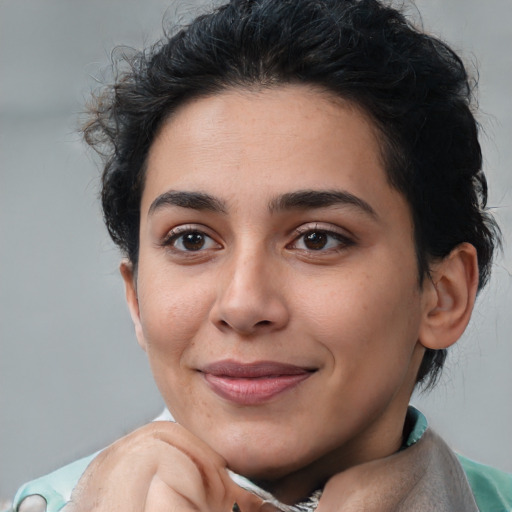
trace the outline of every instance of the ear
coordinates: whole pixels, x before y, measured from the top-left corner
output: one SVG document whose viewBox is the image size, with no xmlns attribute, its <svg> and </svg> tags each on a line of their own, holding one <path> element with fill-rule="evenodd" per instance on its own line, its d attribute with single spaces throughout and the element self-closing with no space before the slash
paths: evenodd
<svg viewBox="0 0 512 512">
<path fill-rule="evenodd" d="M 125 296 L 132 320 L 134 324 L 136 336 L 139 344 L 143 350 L 146 350 L 146 344 L 141 323 L 139 306 L 137 293 L 136 278 L 133 265 L 129 260 L 125 259 L 120 263 L 120 272 L 123 278 L 125 286 Z"/>
<path fill-rule="evenodd" d="M 475 247 L 467 242 L 458 246 L 445 258 L 435 265 L 431 273 L 430 279 L 425 279 L 423 294 L 424 301 L 423 320 L 420 327 L 419 340 L 424 347 L 437 350 L 447 348 L 456 342 L 463 333 L 469 322 L 475 301 L 479 279 L 477 255 Z"/>
</svg>

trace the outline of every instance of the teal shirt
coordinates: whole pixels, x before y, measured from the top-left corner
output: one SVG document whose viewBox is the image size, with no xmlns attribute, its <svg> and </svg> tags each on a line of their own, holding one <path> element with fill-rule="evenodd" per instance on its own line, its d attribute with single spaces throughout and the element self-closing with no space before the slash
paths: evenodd
<svg viewBox="0 0 512 512">
<path fill-rule="evenodd" d="M 481 512 L 512 512 L 512 475 L 496 469 L 492 467 L 478 463 L 458 454 L 459 461 L 464 469 L 478 506 Z"/>
<path fill-rule="evenodd" d="M 481 512 L 512 512 L 512 474 L 507 473 L 486 465 L 478 463 L 458 454 L 457 455 L 458 459 L 466 475 L 478 507 Z M 412 426 L 410 433 L 404 443 L 404 448 L 411 446 L 421 438 L 428 426 L 427 420 L 423 414 L 410 405 L 408 412 L 408 420 Z"/>
<path fill-rule="evenodd" d="M 488 466 L 473 461 L 465 457 L 458 455 L 459 460 L 465 472 L 479 509 L 482 512 L 512 512 L 512 475 Z M 74 462 L 50 474 L 30 482 L 21 487 L 17 493 L 13 502 L 13 511 L 17 512 L 17 507 L 24 498 L 33 494 L 39 494 L 47 500 L 47 512 L 57 512 L 61 510 L 69 499 L 73 488 L 89 464 L 99 452 Z M 428 425 L 425 416 L 413 407 L 409 407 L 407 420 L 410 426 L 409 434 L 404 442 L 403 450 L 416 443 L 422 436 Z"/>
</svg>

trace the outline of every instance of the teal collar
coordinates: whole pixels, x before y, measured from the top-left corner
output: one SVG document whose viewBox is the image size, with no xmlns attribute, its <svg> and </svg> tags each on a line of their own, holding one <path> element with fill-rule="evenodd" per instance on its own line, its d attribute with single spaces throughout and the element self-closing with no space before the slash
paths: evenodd
<svg viewBox="0 0 512 512">
<path fill-rule="evenodd" d="M 419 441 L 428 427 L 428 423 L 426 417 L 418 410 L 414 406 L 409 406 L 407 412 L 404 427 L 404 440 L 401 449 L 405 449 L 413 445 Z"/>
</svg>

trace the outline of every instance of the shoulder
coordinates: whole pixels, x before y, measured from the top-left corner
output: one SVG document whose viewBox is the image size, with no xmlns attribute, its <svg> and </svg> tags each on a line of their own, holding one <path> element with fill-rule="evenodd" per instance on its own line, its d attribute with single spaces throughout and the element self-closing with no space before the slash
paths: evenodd
<svg viewBox="0 0 512 512">
<path fill-rule="evenodd" d="M 16 512 L 22 501 L 29 496 L 34 495 L 42 496 L 47 501 L 47 512 L 59 512 L 69 500 L 73 489 L 89 464 L 99 452 L 78 460 L 59 469 L 49 474 L 31 481 L 25 484 L 19 489 L 14 498 L 12 511 Z"/>
<path fill-rule="evenodd" d="M 478 507 L 481 512 L 512 512 L 512 474 L 507 473 L 492 467 L 474 461 L 458 454 L 457 455 L 458 460 L 465 474 Z M 410 406 L 407 413 L 406 423 L 404 431 L 408 433 L 404 443 L 404 448 L 414 445 L 418 440 L 422 438 L 429 425 L 424 415 L 418 410 Z"/>
<path fill-rule="evenodd" d="M 478 463 L 458 454 L 459 461 L 466 475 L 478 506 L 481 512 L 512 512 L 512 474 L 508 473 L 486 465 Z"/>
</svg>

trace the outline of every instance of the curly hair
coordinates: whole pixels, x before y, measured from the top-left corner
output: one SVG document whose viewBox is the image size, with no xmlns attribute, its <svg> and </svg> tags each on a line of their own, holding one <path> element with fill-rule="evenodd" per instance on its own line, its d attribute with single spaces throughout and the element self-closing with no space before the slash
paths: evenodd
<svg viewBox="0 0 512 512">
<path fill-rule="evenodd" d="M 92 102 L 84 132 L 86 141 L 102 155 L 104 162 L 102 181 L 102 202 L 105 221 L 112 238 L 135 266 L 138 260 L 140 208 L 147 154 L 161 124 L 189 99 L 210 95 L 229 88 L 274 87 L 284 84 L 307 84 L 322 88 L 355 104 L 369 115 L 379 130 L 385 167 L 390 184 L 405 196 L 412 212 L 420 284 L 429 273 L 429 264 L 448 255 L 459 243 L 468 242 L 476 248 L 479 268 L 479 290 L 488 280 L 494 250 L 500 243 L 499 228 L 486 210 L 487 188 L 478 136 L 478 125 L 472 112 L 474 86 L 460 58 L 448 45 L 417 28 L 399 11 L 377 0 L 234 0 L 200 16 L 150 49 L 128 59 L 129 69 L 118 75 L 114 84 L 106 87 Z M 433 386 L 445 361 L 447 351 L 427 349 L 416 381 Z"/>
</svg>

